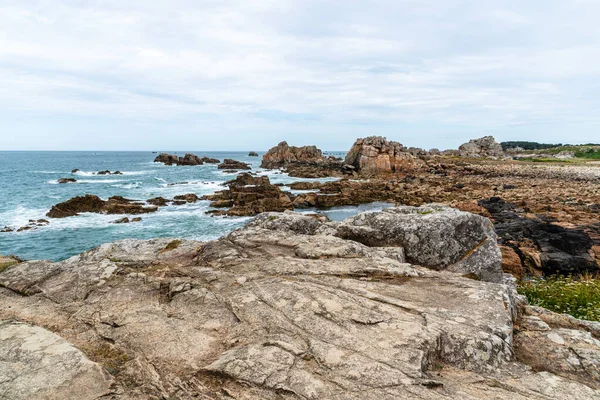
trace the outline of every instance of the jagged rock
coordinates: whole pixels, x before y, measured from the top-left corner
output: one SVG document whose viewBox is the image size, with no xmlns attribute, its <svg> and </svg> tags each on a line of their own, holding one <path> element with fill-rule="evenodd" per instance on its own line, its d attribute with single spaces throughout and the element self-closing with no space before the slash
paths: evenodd
<svg viewBox="0 0 600 400">
<path fill-rule="evenodd" d="M 305 164 L 323 164 L 327 163 L 327 158 L 323 156 L 322 151 L 315 146 L 302 146 L 304 147 L 289 146 L 287 142 L 283 141 L 276 146 L 270 149 L 263 157 L 261 165 L 261 168 L 273 169 L 285 167 L 290 164 L 294 164 L 298 163 Z"/>
<path fill-rule="evenodd" d="M 5 226 L 4 228 L 0 230 L 1 233 L 6 233 L 15 231 L 14 230 L 14 229 L 8 226 Z"/>
<path fill-rule="evenodd" d="M 73 174 L 74 174 L 80 171 L 79 169 L 74 169 L 70 172 Z"/>
<path fill-rule="evenodd" d="M 0 319 L 18 319 L 34 325 L 52 324 L 55 334 L 64 337 L 114 374 L 113 398 L 320 399 L 333 400 L 452 399 L 597 399 L 600 395 L 591 376 L 547 364 L 564 365 L 571 357 L 557 350 L 548 363 L 535 364 L 537 372 L 515 359 L 513 340 L 514 322 L 523 330 L 542 325 L 516 314 L 521 308 L 512 282 L 495 283 L 471 279 L 446 271 L 435 271 L 403 262 L 405 256 L 399 247 L 375 247 L 334 236 L 338 225 L 295 213 L 261 214 L 248 225 L 219 240 L 206 243 L 166 239 L 143 241 L 130 239 L 106 245 L 59 263 L 23 262 L 0 273 Z M 592 353 L 598 350 L 598 342 L 567 342 Z M 535 346 L 535 341 L 555 346 L 534 335 L 527 335 L 525 346 Z M 570 321 L 572 329 L 586 330 L 585 322 Z M 39 365 L 32 361 L 24 366 L 34 369 Z M 409 218 L 397 223 L 411 225 Z M 445 248 L 439 257 L 447 259 Z"/>
<path fill-rule="evenodd" d="M 229 189 L 217 192 L 212 195 L 203 196 L 202 199 L 211 201 L 210 207 L 217 208 L 232 207 L 227 210 L 214 210 L 207 212 L 216 215 L 243 216 L 251 216 L 259 213 L 273 211 L 281 211 L 293 209 L 292 203 L 288 195 L 281 191 L 279 187 L 271 184 L 269 178 L 266 176 L 255 177 L 248 173 L 241 173 L 233 180 L 225 183 Z"/>
<path fill-rule="evenodd" d="M 257 157 L 260 155 L 256 152 L 252 151 L 250 152 L 249 152 L 248 156 L 253 157 Z"/>
<path fill-rule="evenodd" d="M 491 136 L 486 136 L 478 139 L 473 139 L 468 142 L 461 145 L 458 150 L 459 156 L 472 158 L 485 157 L 501 157 L 505 155 L 501 145 L 495 141 L 495 139 Z"/>
<path fill-rule="evenodd" d="M 261 167 L 271 169 L 283 168 L 288 175 L 293 177 L 310 178 L 339 177 L 343 176 L 341 161 L 332 156 L 326 158 L 322 153 L 322 151 L 315 146 L 307 146 L 301 147 L 289 146 L 285 141 L 270 149 L 263 157 Z"/>
<path fill-rule="evenodd" d="M 346 156 L 344 164 L 353 166 L 355 171 L 363 173 L 372 173 L 408 172 L 414 170 L 419 161 L 411 154 L 403 151 L 403 145 L 397 142 L 387 141 L 386 137 L 372 136 L 362 139 L 357 139 L 351 149 Z"/>
<path fill-rule="evenodd" d="M 222 169 L 231 171 L 244 170 L 249 170 L 253 168 L 249 165 L 249 164 L 231 159 L 225 159 L 222 163 L 218 165 L 218 169 Z"/>
<path fill-rule="evenodd" d="M 183 158 L 178 156 L 165 153 L 161 153 L 155 158 L 154 162 L 158 162 L 163 163 L 166 165 L 191 166 L 204 165 L 204 159 L 214 162 L 214 160 L 206 157 L 203 159 L 195 155 L 190 153 L 186 153 Z"/>
<path fill-rule="evenodd" d="M 166 165 L 178 165 L 179 160 L 178 156 L 165 153 L 161 153 L 155 158 L 154 162 L 163 163 Z"/>
<path fill-rule="evenodd" d="M 174 199 L 174 203 L 179 202 L 189 203 L 193 203 L 197 202 L 200 198 L 195 194 L 193 194 L 189 193 L 191 194 L 179 195 L 175 196 Z"/>
<path fill-rule="evenodd" d="M 289 187 L 293 190 L 313 190 L 317 189 L 318 190 L 322 185 L 323 187 L 323 183 L 319 182 L 294 182 L 289 185 Z"/>
<path fill-rule="evenodd" d="M 128 217 L 126 217 L 113 221 L 114 224 L 122 224 L 129 223 L 131 222 Z"/>
<path fill-rule="evenodd" d="M 111 172 L 110 170 L 106 170 L 104 171 L 100 171 L 95 174 L 98 175 L 123 175 L 123 173 L 119 171 Z"/>
<path fill-rule="evenodd" d="M 61 337 L 43 328 L 14 321 L 0 321 L 0 379 L 3 398 L 15 400 L 44 399 L 70 399 L 93 400 L 98 399 L 110 393 L 110 387 L 113 381 L 112 377 L 97 364 L 89 360 L 83 353 Z"/>
<path fill-rule="evenodd" d="M 97 195 L 88 195 L 82 196 L 78 196 L 54 206 L 51 209 L 46 215 L 52 218 L 63 218 L 78 215 L 85 212 L 108 214 L 140 214 L 153 212 L 157 211 L 158 207 L 145 207 L 141 204 L 119 196 L 113 196 L 106 201 L 101 199 Z"/>
<path fill-rule="evenodd" d="M 77 180 L 73 178 L 60 178 L 57 182 L 60 184 L 74 183 L 78 181 Z"/>
<path fill-rule="evenodd" d="M 204 158 L 203 156 L 201 160 L 205 163 L 212 164 L 219 164 L 220 162 L 221 161 L 215 158 L 205 157 L 207 156 L 205 156 Z"/>
<path fill-rule="evenodd" d="M 147 200 L 147 203 L 156 206 L 164 206 L 168 205 L 169 200 L 166 199 L 162 197 L 157 197 Z"/>
</svg>

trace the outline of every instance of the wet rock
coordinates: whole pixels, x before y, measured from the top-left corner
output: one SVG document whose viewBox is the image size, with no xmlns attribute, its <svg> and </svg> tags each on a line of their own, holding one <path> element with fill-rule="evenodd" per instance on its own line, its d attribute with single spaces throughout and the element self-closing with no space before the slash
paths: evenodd
<svg viewBox="0 0 600 400">
<path fill-rule="evenodd" d="M 357 139 L 345 158 L 344 164 L 353 166 L 356 172 L 375 174 L 380 173 L 407 172 L 414 170 L 419 162 L 412 154 L 405 152 L 402 144 L 392 141 L 387 141 L 386 137 L 372 136 L 362 139 Z"/>
<path fill-rule="evenodd" d="M 189 203 L 194 203 L 198 201 L 199 199 L 199 197 L 195 194 L 186 194 L 184 195 L 178 195 L 174 197 L 174 201 L 177 202 L 184 201 L 182 202 Z"/>
<path fill-rule="evenodd" d="M 256 152 L 252 151 L 250 152 L 249 152 L 248 156 L 253 157 L 257 157 L 260 155 Z"/>
<path fill-rule="evenodd" d="M 74 183 L 78 181 L 77 180 L 73 178 L 60 178 L 57 182 L 60 184 Z"/>
<path fill-rule="evenodd" d="M 162 197 L 157 197 L 147 200 L 147 203 L 156 206 L 167 206 L 169 201 L 169 200 L 166 199 Z"/>
<path fill-rule="evenodd" d="M 107 395 L 111 392 L 112 377 L 101 367 L 87 358 L 84 353 L 59 336 L 43 328 L 14 321 L 0 321 L 0 379 L 3 397 L 7 399 L 19 400 L 38 399 L 71 399 L 94 400 Z"/>
<path fill-rule="evenodd" d="M 73 174 L 74 174 L 80 171 L 79 169 L 74 169 L 70 172 Z"/>
<path fill-rule="evenodd" d="M 137 222 L 141 222 L 142 220 L 142 218 L 140 217 L 135 217 L 131 219 L 132 224 L 133 223 Z"/>
<path fill-rule="evenodd" d="M 500 144 L 496 142 L 492 136 L 486 136 L 478 139 L 473 139 L 468 142 L 461 145 L 458 150 L 459 156 L 468 158 L 491 157 L 503 157 L 505 154 Z"/>
<path fill-rule="evenodd" d="M 165 153 L 161 153 L 155 158 L 154 162 L 164 163 L 165 165 L 192 166 L 204 165 L 205 160 L 210 160 L 211 164 L 214 160 L 207 157 L 203 159 L 195 155 L 190 153 L 186 153 L 183 157 L 179 157 L 175 155 Z"/>
<path fill-rule="evenodd" d="M 227 171 L 235 172 L 238 170 L 249 170 L 252 168 L 249 164 L 231 159 L 225 159 L 222 163 L 218 165 L 218 169 L 229 170 Z"/>
<path fill-rule="evenodd" d="M 13 232 L 14 230 L 14 229 L 8 226 L 6 226 L 0 230 L 0 233 L 4 233 Z"/>
<path fill-rule="evenodd" d="M 212 195 L 203 196 L 202 199 L 211 201 L 211 207 L 217 208 L 232 207 L 227 210 L 214 210 L 208 212 L 215 215 L 244 216 L 256 215 L 263 212 L 276 211 L 281 211 L 293 209 L 292 203 L 288 195 L 281 191 L 279 187 L 271 184 L 269 178 L 266 176 L 255 177 L 248 173 L 243 173 L 238 175 L 235 179 L 226 183 L 228 190 L 219 191 Z"/>
<path fill-rule="evenodd" d="M 88 195 L 82 196 L 78 196 L 54 206 L 51 209 L 46 215 L 52 218 L 62 218 L 79 215 L 86 212 L 108 214 L 140 214 L 153 212 L 157 211 L 158 207 L 145 207 L 140 203 L 118 196 L 113 196 L 106 201 L 101 199 L 97 195 Z"/>
<path fill-rule="evenodd" d="M 126 217 L 113 221 L 114 224 L 121 224 L 130 223 L 130 221 L 128 217 Z"/>
<path fill-rule="evenodd" d="M 204 163 L 211 164 L 219 164 L 221 161 L 215 158 L 205 157 L 207 156 L 201 158 Z"/>
</svg>

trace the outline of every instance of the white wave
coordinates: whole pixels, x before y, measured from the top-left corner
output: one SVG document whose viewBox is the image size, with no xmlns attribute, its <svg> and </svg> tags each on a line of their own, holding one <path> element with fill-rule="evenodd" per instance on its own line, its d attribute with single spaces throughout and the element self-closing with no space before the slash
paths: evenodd
<svg viewBox="0 0 600 400">
<path fill-rule="evenodd" d="M 32 171 L 32 173 L 49 174 L 57 174 L 62 172 L 60 171 Z"/>
<path fill-rule="evenodd" d="M 58 184 L 58 181 L 54 180 L 50 180 L 45 183 L 52 184 Z"/>
<path fill-rule="evenodd" d="M 122 175 L 128 176 L 143 175 L 153 172 L 154 171 L 145 170 L 141 170 L 143 171 L 121 171 Z"/>
<path fill-rule="evenodd" d="M 47 219 L 45 213 L 49 210 L 43 209 L 32 209 L 24 207 L 20 205 L 15 208 L 1 213 L 0 214 L 0 224 L 2 227 L 7 226 L 11 227 L 15 229 L 25 226 L 29 223 L 29 220 Z"/>
<path fill-rule="evenodd" d="M 143 185 L 142 184 L 141 182 L 132 182 L 134 183 L 110 185 L 112 186 L 110 187 L 114 187 L 126 189 L 134 189 L 139 188 Z"/>
<path fill-rule="evenodd" d="M 90 183 L 94 184 L 101 183 L 111 183 L 126 182 L 126 180 L 112 179 L 100 179 L 96 180 L 78 180 L 77 183 Z"/>
<path fill-rule="evenodd" d="M 162 178 L 158 177 L 154 177 L 155 180 L 162 182 L 166 182 L 166 180 Z"/>
<path fill-rule="evenodd" d="M 84 171 L 78 171 L 74 173 L 75 175 L 84 176 L 92 176 L 96 175 L 96 172 Z"/>
</svg>

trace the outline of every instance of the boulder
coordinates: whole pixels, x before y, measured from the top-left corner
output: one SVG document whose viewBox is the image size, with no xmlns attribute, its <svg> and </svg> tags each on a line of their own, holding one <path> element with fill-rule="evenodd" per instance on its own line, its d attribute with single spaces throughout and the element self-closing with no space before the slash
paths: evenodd
<svg viewBox="0 0 600 400">
<path fill-rule="evenodd" d="M 249 216 L 258 214 L 263 212 L 291 210 L 293 207 L 292 202 L 288 195 L 281 191 L 279 187 L 271 184 L 269 178 L 266 176 L 255 177 L 248 173 L 241 173 L 233 180 L 226 183 L 228 190 L 219 191 L 212 195 L 203 196 L 202 199 L 211 201 L 210 207 L 219 208 L 232 207 L 227 210 L 212 210 L 208 212 L 215 215 L 244 216 Z"/>
<path fill-rule="evenodd" d="M 143 204 L 118 196 L 114 196 L 105 201 L 95 195 L 88 195 L 82 196 L 78 196 L 64 202 L 54 205 L 46 215 L 52 218 L 63 218 L 78 215 L 87 212 L 91 213 L 114 214 L 140 214 L 153 212 L 157 211 L 158 207 L 144 207 Z"/>
<path fill-rule="evenodd" d="M 287 142 L 283 141 L 276 146 L 270 149 L 262 158 L 261 168 L 273 169 L 285 167 L 290 164 L 300 163 L 305 164 L 323 164 L 327 163 L 327 158 L 323 156 L 322 151 L 315 146 L 302 146 L 304 147 L 289 146 Z"/>
<path fill-rule="evenodd" d="M 207 156 L 204 157 L 203 156 L 201 160 L 205 163 L 212 164 L 219 164 L 221 161 L 215 158 L 205 157 Z"/>
<path fill-rule="evenodd" d="M 7 399 L 18 400 L 41 399 L 71 399 L 96 400 L 111 392 L 112 377 L 100 366 L 87 358 L 84 353 L 59 336 L 43 328 L 15 321 L 0 321 L 0 379 L 2 390 L 2 396 Z"/>
<path fill-rule="evenodd" d="M 156 206 L 164 206 L 168 205 L 169 200 L 166 199 L 162 197 L 156 197 L 148 200 L 147 199 L 147 203 Z"/>
<path fill-rule="evenodd" d="M 396 211 L 399 237 L 374 246 L 336 236 L 339 226 L 388 226 L 377 215 L 335 224 L 297 213 L 265 213 L 225 237 L 206 243 L 174 239 L 126 240 L 108 244 L 61 262 L 24 262 L 0 272 L 0 319 L 25 321 L 28 327 L 44 332 L 44 340 L 32 340 L 29 333 L 0 330 L 0 354 L 17 365 L 0 368 L 3 393 L 10 398 L 157 398 L 390 400 L 394 399 L 447 400 L 504 399 L 596 399 L 600 397 L 594 361 L 600 346 L 593 338 L 600 330 L 592 323 L 570 319 L 568 329 L 560 321 L 561 316 L 528 315 L 510 279 L 499 283 L 476 280 L 453 272 L 433 270 L 407 263 L 420 239 L 404 241 L 403 232 L 414 232 L 415 220 L 425 231 L 441 221 L 416 212 Z M 441 210 L 454 222 L 465 222 L 468 227 L 482 231 L 470 217 Z M 438 259 L 449 260 L 447 248 L 424 246 L 440 250 Z M 537 335 L 545 326 L 539 320 L 545 322 L 556 335 Z M 84 354 L 113 375 L 108 379 Z M 475 238 L 457 224 L 456 232 Z M 572 345 L 579 357 L 562 350 Z M 30 391 L 43 384 L 48 391 Z M 52 326 L 53 334 L 38 326 Z M 589 369 L 567 367 L 576 363 Z"/>
<path fill-rule="evenodd" d="M 189 193 L 191 194 L 179 195 L 175 196 L 174 199 L 175 202 L 180 201 L 182 201 L 186 203 L 194 203 L 198 201 L 199 199 L 199 197 L 195 194 L 193 194 Z"/>
<path fill-rule="evenodd" d="M 375 174 L 379 173 L 408 172 L 414 170 L 419 162 L 413 155 L 407 152 L 403 151 L 404 147 L 401 143 L 387 140 L 386 138 L 378 136 L 372 136 L 362 139 L 357 139 L 345 158 L 344 164 L 350 166 L 354 167 L 354 171 L 362 173 Z"/>
<path fill-rule="evenodd" d="M 74 183 L 78 181 L 77 180 L 73 178 L 60 178 L 57 182 L 60 184 Z"/>
<path fill-rule="evenodd" d="M 74 169 L 70 172 L 73 174 L 74 174 L 80 171 L 79 169 Z"/>
<path fill-rule="evenodd" d="M 248 156 L 251 157 L 257 157 L 260 155 L 256 152 L 252 151 L 250 152 L 249 152 Z"/>
<path fill-rule="evenodd" d="M 459 157 L 473 158 L 488 157 L 503 157 L 505 154 L 500 144 L 495 141 L 494 137 L 490 136 L 486 136 L 478 139 L 473 139 L 468 142 L 461 145 L 458 150 Z"/>
<path fill-rule="evenodd" d="M 225 159 L 222 163 L 218 165 L 218 169 L 228 170 L 232 171 L 243 170 L 249 170 L 253 168 L 248 164 L 240 161 L 239 161 L 231 159 Z"/>
<path fill-rule="evenodd" d="M 178 157 L 177 155 L 173 155 L 165 153 L 161 153 L 155 158 L 154 162 L 164 163 L 166 165 L 191 166 L 203 165 L 205 161 L 201 158 L 195 155 L 190 153 L 186 153 L 183 157 Z M 206 157 L 204 158 L 213 162 L 215 161 Z"/>
</svg>

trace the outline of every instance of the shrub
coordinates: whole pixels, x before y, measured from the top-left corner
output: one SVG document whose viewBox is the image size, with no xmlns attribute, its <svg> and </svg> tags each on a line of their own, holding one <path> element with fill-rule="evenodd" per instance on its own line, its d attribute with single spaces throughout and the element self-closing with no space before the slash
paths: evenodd
<svg viewBox="0 0 600 400">
<path fill-rule="evenodd" d="M 600 321 L 600 279 L 589 276 L 582 276 L 577 278 L 556 276 L 547 278 L 521 282 L 518 289 L 519 293 L 526 296 L 530 304 L 542 307 L 558 313 L 564 313 L 569 314 L 577 318 L 593 321 Z"/>
</svg>

